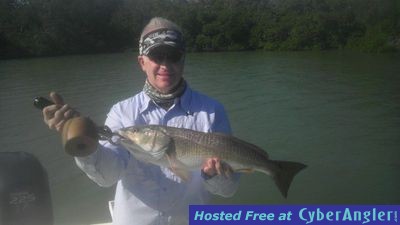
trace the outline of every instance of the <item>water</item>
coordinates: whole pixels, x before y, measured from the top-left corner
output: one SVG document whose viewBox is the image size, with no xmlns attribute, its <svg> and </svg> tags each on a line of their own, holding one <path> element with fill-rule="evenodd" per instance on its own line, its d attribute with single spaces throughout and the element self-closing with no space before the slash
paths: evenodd
<svg viewBox="0 0 400 225">
<path fill-rule="evenodd" d="M 235 135 L 267 150 L 272 158 L 299 161 L 310 166 L 296 177 L 290 189 L 288 199 L 282 198 L 271 179 L 261 174 L 255 173 L 242 176 L 241 185 L 236 195 L 231 199 L 215 198 L 214 203 L 235 204 L 400 204 L 400 198 L 400 88 L 400 54 L 374 55 L 337 52 L 300 52 L 290 53 L 240 52 L 236 53 L 194 53 L 187 56 L 185 76 L 193 88 L 212 96 L 223 103 L 229 115 Z M 114 188 L 101 188 L 88 179 L 74 164 L 74 160 L 63 152 L 58 134 L 47 129 L 42 121 L 41 112 L 32 107 L 33 98 L 40 95 L 45 96 L 52 90 L 60 92 L 68 102 L 97 123 L 102 124 L 109 109 L 116 101 L 129 97 L 141 90 L 145 77 L 137 65 L 135 53 L 119 54 L 74 56 L 0 61 L 0 113 L 1 117 L 0 134 L 1 151 L 27 151 L 38 157 L 48 172 L 52 195 L 56 224 L 85 224 L 110 221 L 106 202 L 113 198 Z"/>
</svg>

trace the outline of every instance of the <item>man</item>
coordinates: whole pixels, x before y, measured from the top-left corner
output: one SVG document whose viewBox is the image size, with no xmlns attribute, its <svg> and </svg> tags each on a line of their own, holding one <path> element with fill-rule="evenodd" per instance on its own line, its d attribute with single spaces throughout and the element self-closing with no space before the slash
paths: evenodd
<svg viewBox="0 0 400 225">
<path fill-rule="evenodd" d="M 208 202 L 211 193 L 227 197 L 232 196 L 237 189 L 238 181 L 238 175 L 227 176 L 223 175 L 230 170 L 229 166 L 217 158 L 209 158 L 204 164 L 201 171 L 194 172 L 190 181 L 185 182 L 175 175 L 171 170 L 136 160 L 129 152 L 119 147 L 114 146 L 107 142 L 102 142 L 94 153 L 86 157 L 76 157 L 76 163 L 91 179 L 101 186 L 109 187 L 117 183 L 115 198 L 114 217 L 114 224 L 140 225 L 167 224 L 188 224 L 188 204 L 204 204 Z M 138 61 L 147 78 L 142 92 L 114 105 L 108 115 L 105 124 L 114 131 L 121 128 L 135 125 L 156 124 L 190 129 L 205 132 L 216 132 L 231 133 L 230 125 L 222 105 L 216 101 L 191 89 L 183 77 L 185 54 L 184 40 L 180 28 L 169 20 L 157 17 L 152 19 L 144 29 L 140 39 Z M 78 113 L 63 103 L 61 96 L 51 92 L 50 96 L 56 104 L 45 108 L 43 112 L 45 121 L 50 128 L 60 131 L 65 121 Z"/>
</svg>

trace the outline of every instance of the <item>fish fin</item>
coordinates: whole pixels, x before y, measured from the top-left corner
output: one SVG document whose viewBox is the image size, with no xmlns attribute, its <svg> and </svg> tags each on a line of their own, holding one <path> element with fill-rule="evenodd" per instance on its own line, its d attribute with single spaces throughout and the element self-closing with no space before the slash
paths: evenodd
<svg viewBox="0 0 400 225">
<path fill-rule="evenodd" d="M 235 170 L 235 172 L 244 173 L 250 173 L 254 172 L 254 169 L 250 168 L 243 168 Z"/>
<path fill-rule="evenodd" d="M 185 165 L 176 159 L 166 154 L 168 162 L 170 166 L 169 169 L 177 176 L 182 180 L 185 182 L 188 182 L 191 178 L 191 174 L 189 170 L 188 169 L 187 170 Z"/>
<path fill-rule="evenodd" d="M 286 198 L 287 197 L 289 188 L 292 181 L 295 175 L 303 169 L 307 167 L 307 166 L 301 163 L 286 161 L 273 161 L 278 164 L 277 165 L 279 169 L 278 170 L 273 176 L 273 178 L 282 195 Z"/>
</svg>

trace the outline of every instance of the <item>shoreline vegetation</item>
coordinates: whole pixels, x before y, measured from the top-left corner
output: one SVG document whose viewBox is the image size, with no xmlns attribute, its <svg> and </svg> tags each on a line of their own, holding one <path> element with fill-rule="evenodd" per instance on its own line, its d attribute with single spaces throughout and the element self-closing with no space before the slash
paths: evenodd
<svg viewBox="0 0 400 225">
<path fill-rule="evenodd" d="M 400 52 L 400 1 L 396 0 L 83 0 L 0 0 L 0 59 L 28 57 L 121 52 L 129 50 L 136 51 L 139 36 L 142 28 L 151 17 L 160 16 L 173 20 L 182 27 L 189 51 L 230 51 L 253 50 L 280 51 L 325 50 L 353 50 L 365 52 Z"/>
</svg>

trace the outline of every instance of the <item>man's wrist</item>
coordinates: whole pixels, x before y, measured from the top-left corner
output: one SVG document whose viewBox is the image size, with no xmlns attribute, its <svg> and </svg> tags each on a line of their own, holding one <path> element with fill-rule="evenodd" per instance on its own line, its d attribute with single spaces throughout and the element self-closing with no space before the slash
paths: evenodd
<svg viewBox="0 0 400 225">
<path fill-rule="evenodd" d="M 212 175 L 208 175 L 207 172 L 206 174 L 202 168 L 201 172 L 201 176 L 204 180 L 208 180 L 214 177 L 216 174 Z"/>
</svg>

